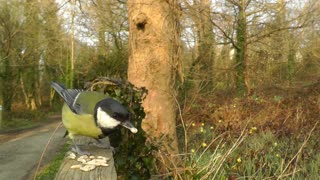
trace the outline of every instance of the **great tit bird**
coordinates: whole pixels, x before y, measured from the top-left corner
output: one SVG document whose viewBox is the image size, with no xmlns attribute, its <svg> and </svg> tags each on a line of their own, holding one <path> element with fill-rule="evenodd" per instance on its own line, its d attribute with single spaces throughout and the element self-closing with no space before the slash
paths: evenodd
<svg viewBox="0 0 320 180">
<path fill-rule="evenodd" d="M 79 155 L 88 154 L 90 153 L 81 150 L 76 144 L 74 140 L 75 136 L 79 135 L 91 137 L 99 141 L 99 139 L 103 138 L 109 135 L 120 125 L 128 129 L 133 133 L 137 133 L 138 130 L 130 123 L 129 114 L 128 110 L 116 100 L 102 93 L 86 91 L 81 89 L 67 89 L 61 84 L 52 81 L 51 85 L 65 101 L 62 110 L 62 120 L 65 127 L 67 129 L 69 138 L 73 141 L 74 149 Z"/>
</svg>

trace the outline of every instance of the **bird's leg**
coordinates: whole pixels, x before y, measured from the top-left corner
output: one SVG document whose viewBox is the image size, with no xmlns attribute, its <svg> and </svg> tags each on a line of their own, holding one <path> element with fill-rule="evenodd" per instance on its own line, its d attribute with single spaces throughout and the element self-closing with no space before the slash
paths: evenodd
<svg viewBox="0 0 320 180">
<path fill-rule="evenodd" d="M 98 142 L 92 142 L 88 143 L 91 144 L 99 148 L 106 149 L 111 149 L 114 154 L 115 150 L 110 144 L 106 144 L 102 143 L 99 139 L 94 139 Z"/>
<path fill-rule="evenodd" d="M 72 151 L 76 152 L 77 154 L 81 156 L 84 155 L 90 155 L 90 153 L 86 151 L 82 151 L 79 147 L 74 140 L 73 138 L 72 141 L 74 145 L 74 147 L 72 147 Z"/>
</svg>

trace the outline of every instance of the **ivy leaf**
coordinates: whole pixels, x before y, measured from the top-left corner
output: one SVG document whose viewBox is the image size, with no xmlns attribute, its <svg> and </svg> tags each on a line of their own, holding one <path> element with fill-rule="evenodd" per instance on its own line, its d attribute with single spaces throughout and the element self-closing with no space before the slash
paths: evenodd
<svg viewBox="0 0 320 180">
<path fill-rule="evenodd" d="M 120 97 L 121 95 L 121 91 L 122 90 L 118 89 L 113 90 L 115 91 L 116 96 Z"/>
</svg>

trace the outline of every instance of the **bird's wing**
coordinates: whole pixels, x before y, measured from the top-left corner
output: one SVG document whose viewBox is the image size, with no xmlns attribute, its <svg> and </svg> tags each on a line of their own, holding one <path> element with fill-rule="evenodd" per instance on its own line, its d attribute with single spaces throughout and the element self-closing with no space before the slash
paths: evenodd
<svg viewBox="0 0 320 180">
<path fill-rule="evenodd" d="M 77 108 L 78 106 L 79 114 L 94 114 L 94 110 L 97 103 L 98 102 L 105 98 L 110 97 L 106 94 L 105 94 L 98 92 L 85 91 L 80 94 L 75 103 L 75 105 Z"/>
<path fill-rule="evenodd" d="M 76 103 L 79 96 L 84 90 L 78 89 L 67 89 L 61 84 L 54 82 L 52 82 L 51 85 L 58 93 L 64 100 L 67 105 L 68 105 L 72 112 L 77 113 L 75 114 L 80 114 L 81 112 L 81 105 L 78 103 Z"/>
</svg>

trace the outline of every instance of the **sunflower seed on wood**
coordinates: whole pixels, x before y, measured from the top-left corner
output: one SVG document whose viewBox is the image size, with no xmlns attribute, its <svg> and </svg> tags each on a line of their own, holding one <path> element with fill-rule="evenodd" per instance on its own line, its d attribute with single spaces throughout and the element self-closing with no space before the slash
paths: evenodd
<svg viewBox="0 0 320 180">
<path fill-rule="evenodd" d="M 96 166 L 94 165 L 87 165 L 80 167 L 80 170 L 88 172 L 86 171 L 90 171 L 96 168 Z"/>
<path fill-rule="evenodd" d="M 78 169 L 82 167 L 82 165 L 80 164 L 76 164 L 78 165 L 73 165 L 72 164 L 71 169 Z"/>
<path fill-rule="evenodd" d="M 76 160 L 82 163 L 86 163 L 87 161 L 87 160 L 81 157 L 80 157 Z"/>
<path fill-rule="evenodd" d="M 87 159 L 90 157 L 87 155 L 83 155 L 78 158 Z"/>
<path fill-rule="evenodd" d="M 76 157 L 75 153 L 70 153 L 68 156 L 69 159 L 75 159 Z"/>
<path fill-rule="evenodd" d="M 101 165 L 100 163 L 100 166 L 104 166 L 105 167 L 110 166 L 106 163 L 102 163 Z"/>
<path fill-rule="evenodd" d="M 97 162 L 102 163 L 106 163 L 107 161 L 103 159 L 93 159 Z"/>
<path fill-rule="evenodd" d="M 97 159 L 102 159 L 107 161 L 111 159 L 103 156 L 97 156 Z"/>
<path fill-rule="evenodd" d="M 91 165 L 97 165 L 96 161 L 94 160 L 92 160 L 87 162 L 84 164 Z"/>
</svg>

